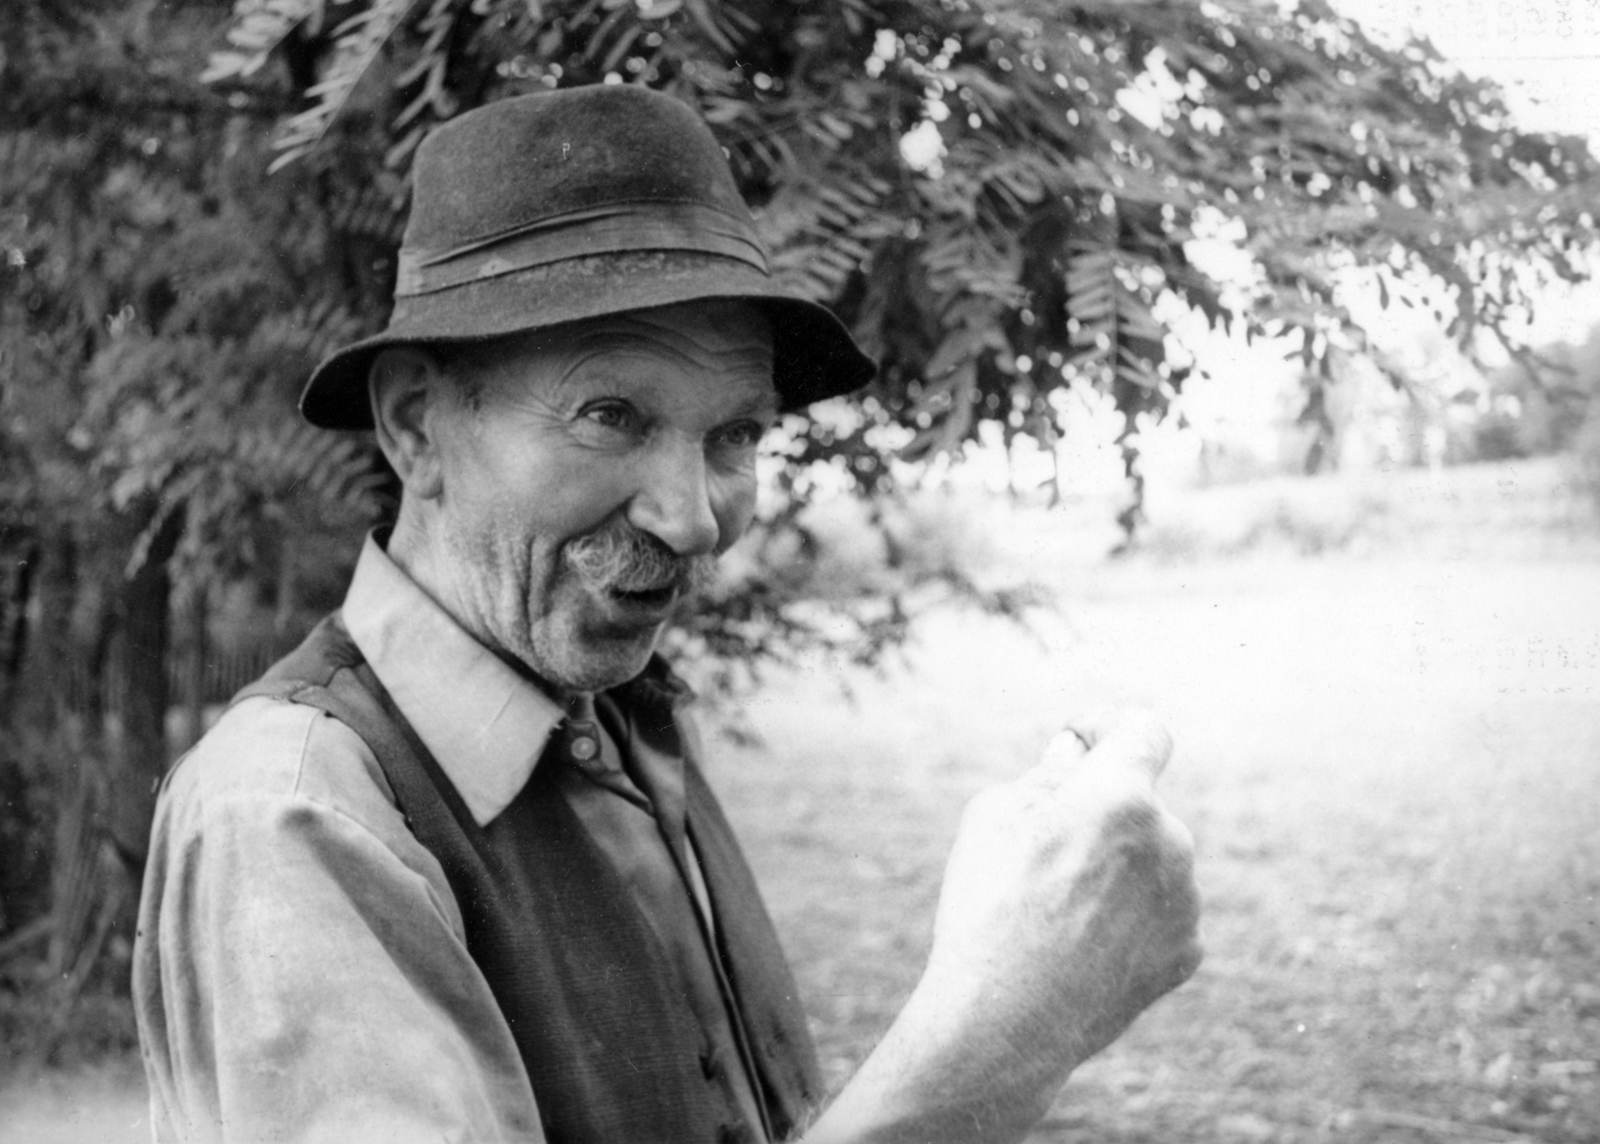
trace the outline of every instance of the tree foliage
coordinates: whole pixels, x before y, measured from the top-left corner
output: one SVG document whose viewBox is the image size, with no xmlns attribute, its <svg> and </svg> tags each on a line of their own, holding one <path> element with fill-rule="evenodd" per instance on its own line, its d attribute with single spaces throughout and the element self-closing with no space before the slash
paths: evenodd
<svg viewBox="0 0 1600 1144">
<path fill-rule="evenodd" d="M 1430 284 L 1461 342 L 1510 328 L 1538 275 L 1576 276 L 1593 232 L 1594 161 L 1580 143 L 1517 131 L 1492 87 L 1454 74 L 1424 45 L 1382 46 L 1317 0 L 378 0 L 6 0 L 0 29 L 0 787 L 28 789 L 30 814 L 0 822 L 0 932 L 54 904 L 52 978 L 80 983 L 81 947 L 102 941 L 114 895 L 84 895 L 108 836 L 135 858 L 165 752 L 166 658 L 178 610 L 230 583 L 253 583 L 291 620 L 308 568 L 353 541 L 381 508 L 386 484 L 367 443 L 300 427 L 292 402 L 310 367 L 324 352 L 383 323 L 407 201 L 407 163 L 425 132 L 466 109 L 517 93 L 602 81 L 651 84 L 694 104 L 718 134 L 785 281 L 838 311 L 883 369 L 862 397 L 786 421 L 773 457 L 777 497 L 757 530 L 754 565 L 679 634 L 688 645 L 725 657 L 759 657 L 818 640 L 869 657 L 905 635 L 912 591 L 932 585 L 1014 611 L 1022 596 L 979 592 L 954 564 L 930 557 L 889 499 L 899 472 L 991 433 L 1054 444 L 1062 398 L 1076 387 L 1107 393 L 1125 418 L 1124 462 L 1137 485 L 1137 429 L 1168 412 L 1191 367 L 1162 320 L 1176 303 L 1256 333 L 1292 335 L 1313 374 L 1362 343 L 1337 295 L 1341 277 L 1364 267 Z M 889 577 L 843 602 L 855 625 L 842 637 L 803 606 L 823 591 L 802 510 L 823 471 L 869 495 Z M 1193 242 L 1230 234 L 1249 257 L 1244 278 L 1222 275 Z M 60 701 L 80 660 L 88 715 Z M 101 718 L 113 695 L 124 696 L 120 722 Z"/>
<path fill-rule="evenodd" d="M 234 92 L 289 91 L 305 101 L 281 123 L 277 164 L 322 169 L 346 129 L 378 132 L 388 171 L 402 175 L 415 144 L 433 124 L 492 98 L 555 86 L 622 81 L 662 87 L 698 107 L 722 138 L 783 275 L 800 291 L 834 305 L 884 368 L 851 428 L 813 428 L 794 460 L 842 463 L 867 491 L 882 485 L 888 453 L 911 460 L 961 448 L 985 421 L 1051 445 L 1058 425 L 1053 398 L 1076 384 L 1109 392 L 1126 420 L 1130 476 L 1139 419 L 1164 416 L 1190 368 L 1155 315 L 1164 294 L 1202 312 L 1211 322 L 1295 337 L 1309 369 L 1325 369 L 1330 347 L 1360 348 L 1361 336 L 1337 297 L 1342 273 L 1373 265 L 1431 283 L 1452 332 L 1470 347 L 1480 330 L 1506 337 L 1538 275 L 1581 276 L 1596 166 L 1582 142 L 1517 131 L 1494 87 L 1451 71 L 1427 44 L 1384 47 L 1323 1 L 1176 0 L 848 0 L 841 2 L 674 0 L 356 0 L 237 0 L 230 47 L 213 55 L 210 79 Z M 1221 232 L 1241 233 L 1253 276 L 1232 282 L 1190 258 L 1188 240 Z"/>
<path fill-rule="evenodd" d="M 42 972 L 65 1011 L 133 897 L 125 880 L 106 876 L 119 854 L 137 864 L 147 836 L 154 784 L 171 760 L 167 738 L 173 610 L 228 577 L 260 576 L 279 583 L 289 538 L 350 531 L 371 516 L 376 475 L 364 445 L 315 435 L 294 419 L 295 375 L 361 327 L 350 291 L 330 288 L 328 227 L 311 189 L 261 180 L 270 113 L 238 107 L 196 81 L 226 10 L 217 4 L 24 3 L 0 12 L 0 254 L 0 561 L 0 782 L 9 794 L 0 863 L 0 932 L 34 919 L 49 952 Z M 45 1048 L 58 1032 L 44 1022 Z"/>
</svg>

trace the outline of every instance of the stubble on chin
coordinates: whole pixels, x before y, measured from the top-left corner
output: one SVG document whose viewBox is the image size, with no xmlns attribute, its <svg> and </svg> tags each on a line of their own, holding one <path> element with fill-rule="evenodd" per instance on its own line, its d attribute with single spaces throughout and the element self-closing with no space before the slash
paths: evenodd
<svg viewBox="0 0 1600 1144">
<path fill-rule="evenodd" d="M 598 692 L 620 684 L 637 675 L 647 663 L 661 632 L 660 624 L 648 630 L 617 630 L 598 613 L 593 595 L 598 591 L 566 567 L 559 553 L 547 558 L 535 545 L 514 554 L 499 552 L 473 568 L 490 648 L 551 689 L 564 692 Z"/>
<path fill-rule="evenodd" d="M 561 585 L 561 598 L 553 609 L 529 630 L 528 651 L 523 662 L 537 677 L 558 688 L 574 692 L 599 692 L 626 682 L 644 669 L 655 647 L 663 624 L 644 629 L 619 629 L 591 613 L 583 586 L 569 582 Z"/>
</svg>

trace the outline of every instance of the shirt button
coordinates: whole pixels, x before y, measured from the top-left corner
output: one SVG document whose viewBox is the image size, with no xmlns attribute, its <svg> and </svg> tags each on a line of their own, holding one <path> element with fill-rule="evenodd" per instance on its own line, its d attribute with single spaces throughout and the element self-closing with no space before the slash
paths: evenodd
<svg viewBox="0 0 1600 1144">
<path fill-rule="evenodd" d="M 586 762 L 596 757 L 599 750 L 598 743 L 594 738 L 586 736 L 577 736 L 571 740 L 569 750 L 572 757 L 580 762 Z"/>
</svg>

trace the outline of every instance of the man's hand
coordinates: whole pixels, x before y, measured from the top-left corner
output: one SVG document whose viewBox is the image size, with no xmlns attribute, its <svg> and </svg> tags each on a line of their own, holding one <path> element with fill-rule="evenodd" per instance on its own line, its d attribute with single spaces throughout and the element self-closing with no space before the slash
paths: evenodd
<svg viewBox="0 0 1600 1144">
<path fill-rule="evenodd" d="M 877 1049 L 806 1139 L 810 1141 L 1009 1141 L 1019 1139 L 1046 1110 L 1073 1067 L 1114 1040 L 1143 1009 L 1194 973 L 1201 956 L 1196 933 L 1199 909 L 1188 831 L 1159 803 L 1153 786 L 1171 754 L 1170 736 L 1151 716 L 1133 714 L 1081 720 L 1052 740 L 1039 764 L 1013 781 L 983 791 L 968 806 L 947 867 L 928 965 L 911 999 Z"/>
<path fill-rule="evenodd" d="M 969 804 L 947 868 L 927 973 L 948 1005 L 970 1005 L 996 1022 L 1005 1006 L 1017 1022 L 1042 1024 L 1028 1039 L 1051 1042 L 1080 1061 L 1109 1044 L 1146 1006 L 1191 976 L 1201 959 L 1196 938 L 1198 899 L 1192 876 L 1192 844 L 1187 829 L 1158 802 L 1153 786 L 1171 754 L 1171 740 L 1161 725 L 1147 714 L 1085 720 L 1051 740 L 1041 763 L 1010 783 L 984 790 Z"/>
</svg>

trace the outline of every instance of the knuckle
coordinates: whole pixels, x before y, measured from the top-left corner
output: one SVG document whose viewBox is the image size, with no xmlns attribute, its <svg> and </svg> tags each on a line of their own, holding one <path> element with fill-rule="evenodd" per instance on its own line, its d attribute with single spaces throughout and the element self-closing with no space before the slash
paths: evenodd
<svg viewBox="0 0 1600 1144">
<path fill-rule="evenodd" d="M 1122 714 L 1103 732 L 1084 739 L 1085 743 L 1093 743 L 1093 749 L 1084 757 L 1095 774 L 1125 771 L 1147 784 L 1153 784 L 1169 762 L 1173 749 L 1173 740 L 1163 721 L 1151 712 L 1142 710 Z"/>
<path fill-rule="evenodd" d="M 1178 927 L 1192 941 L 1197 939 L 1201 914 L 1201 899 L 1192 879 L 1182 879 L 1166 897 Z"/>
<path fill-rule="evenodd" d="M 1192 938 L 1181 951 L 1174 966 L 1173 977 L 1173 986 L 1179 985 L 1193 977 L 1204 962 L 1205 954 L 1204 948 L 1198 938 Z"/>
<path fill-rule="evenodd" d="M 1171 747 L 1171 738 L 1164 720 L 1152 710 L 1147 708 L 1134 708 L 1124 713 L 1122 717 L 1130 732 L 1136 734 L 1148 745 L 1154 748 Z"/>
<path fill-rule="evenodd" d="M 1163 839 L 1162 822 L 1163 811 L 1150 791 L 1132 786 L 1115 792 L 1103 813 L 1105 833 L 1124 839 L 1142 849 L 1158 850 Z"/>
<path fill-rule="evenodd" d="M 1193 852 L 1189 849 L 1168 847 L 1163 850 L 1162 873 L 1165 891 L 1169 896 L 1182 903 L 1186 911 L 1197 919 L 1200 907 L 1200 894 L 1195 876 Z"/>
<path fill-rule="evenodd" d="M 1174 748 L 1174 742 L 1169 732 L 1163 727 L 1159 727 L 1147 741 L 1144 753 L 1145 762 L 1154 773 L 1163 772 L 1171 760 Z"/>
<path fill-rule="evenodd" d="M 1164 720 L 1150 709 L 1139 708 L 1124 712 L 1119 719 L 1119 731 L 1126 736 L 1128 742 L 1141 758 L 1153 763 L 1164 763 L 1171 755 L 1173 748 L 1173 738 Z"/>
<path fill-rule="evenodd" d="M 1185 823 L 1163 807 L 1161 814 L 1161 828 L 1165 844 L 1174 861 L 1180 861 L 1192 869 L 1195 857 L 1196 847 L 1194 836 Z"/>
</svg>

